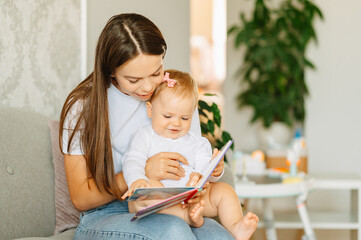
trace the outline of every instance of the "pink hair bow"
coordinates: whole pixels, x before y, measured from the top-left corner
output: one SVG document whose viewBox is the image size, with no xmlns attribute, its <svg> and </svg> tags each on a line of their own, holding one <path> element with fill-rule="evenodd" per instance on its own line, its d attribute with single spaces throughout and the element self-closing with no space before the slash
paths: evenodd
<svg viewBox="0 0 361 240">
<path fill-rule="evenodd" d="M 176 80 L 175 79 L 171 79 L 169 76 L 169 73 L 167 72 L 166 71 L 163 79 L 163 82 L 167 82 L 167 86 L 172 88 L 176 84 Z"/>
</svg>

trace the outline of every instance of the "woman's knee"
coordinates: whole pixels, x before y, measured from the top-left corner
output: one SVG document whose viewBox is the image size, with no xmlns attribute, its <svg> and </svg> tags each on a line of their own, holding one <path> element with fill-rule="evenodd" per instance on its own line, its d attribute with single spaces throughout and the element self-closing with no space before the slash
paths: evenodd
<svg viewBox="0 0 361 240">
<path fill-rule="evenodd" d="M 134 214 L 124 214 L 120 215 L 103 216 L 92 224 L 85 226 L 82 224 L 78 227 L 75 239 L 135 239 L 158 240 L 176 239 L 185 240 L 194 240 L 196 239 L 189 225 L 182 219 L 178 217 L 165 214 L 153 214 L 144 218 L 134 221 L 130 221 Z"/>
</svg>

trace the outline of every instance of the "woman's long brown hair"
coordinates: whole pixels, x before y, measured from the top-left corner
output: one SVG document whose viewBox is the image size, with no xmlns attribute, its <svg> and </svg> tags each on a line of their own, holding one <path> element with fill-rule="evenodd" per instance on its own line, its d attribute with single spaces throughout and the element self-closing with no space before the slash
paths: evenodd
<svg viewBox="0 0 361 240">
<path fill-rule="evenodd" d="M 70 93 L 65 102 L 61 113 L 59 135 L 59 144 L 63 154 L 62 144 L 63 130 L 69 126 L 64 126 L 64 120 L 76 102 L 81 101 L 83 106 L 76 124 L 69 138 L 67 152 L 71 152 L 70 151 L 74 136 L 79 130 L 81 134 L 80 143 L 90 173 L 100 191 L 105 191 L 119 198 L 121 197 L 121 192 L 117 185 L 114 171 L 110 129 L 109 123 L 107 90 L 113 80 L 111 76 L 117 68 L 141 53 L 152 55 L 164 55 L 166 51 L 167 47 L 166 43 L 159 29 L 148 19 L 141 15 L 129 13 L 131 14 L 122 14 L 113 16 L 107 23 L 102 32 L 98 40 L 95 56 L 95 63 L 93 72 L 84 80 Z"/>
</svg>

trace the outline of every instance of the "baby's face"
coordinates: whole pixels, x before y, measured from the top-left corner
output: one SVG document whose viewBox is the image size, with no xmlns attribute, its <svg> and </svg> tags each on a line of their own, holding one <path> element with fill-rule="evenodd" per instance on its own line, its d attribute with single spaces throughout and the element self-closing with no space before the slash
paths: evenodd
<svg viewBox="0 0 361 240">
<path fill-rule="evenodd" d="M 160 93 L 156 99 L 152 103 L 148 102 L 147 105 L 148 115 L 152 120 L 152 126 L 155 132 L 159 135 L 167 138 L 176 139 L 183 136 L 187 134 L 190 129 L 192 120 L 193 113 L 195 108 L 194 98 L 190 97 L 179 97 L 175 96 L 167 89 Z"/>
</svg>

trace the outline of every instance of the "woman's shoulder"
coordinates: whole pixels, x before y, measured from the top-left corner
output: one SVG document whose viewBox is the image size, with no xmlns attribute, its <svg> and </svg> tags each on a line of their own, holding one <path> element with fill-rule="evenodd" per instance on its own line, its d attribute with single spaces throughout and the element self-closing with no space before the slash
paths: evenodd
<svg viewBox="0 0 361 240">
<path fill-rule="evenodd" d="M 77 121 L 84 107 L 85 101 L 86 100 L 81 99 L 76 101 L 70 106 L 68 113 L 65 117 L 65 121 L 64 122 L 69 124 L 70 125 L 74 125 L 75 127 L 75 124 Z"/>
<path fill-rule="evenodd" d="M 72 115 L 78 114 L 83 110 L 85 102 L 87 102 L 84 99 L 80 99 L 80 100 L 75 101 L 73 105 L 70 108 L 69 113 L 74 114 Z"/>
</svg>

